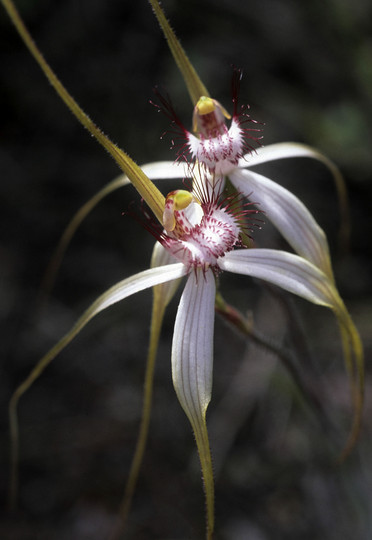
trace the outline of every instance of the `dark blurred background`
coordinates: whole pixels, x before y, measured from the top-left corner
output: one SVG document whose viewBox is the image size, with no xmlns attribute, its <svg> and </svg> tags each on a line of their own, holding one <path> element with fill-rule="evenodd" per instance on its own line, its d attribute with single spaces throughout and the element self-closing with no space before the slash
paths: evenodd
<svg viewBox="0 0 372 540">
<path fill-rule="evenodd" d="M 309 159 L 284 160 L 257 169 L 295 192 L 309 207 L 328 235 L 339 289 L 362 336 L 367 356 L 365 426 L 359 445 L 342 467 L 335 463 L 347 435 L 351 419 L 349 391 L 336 323 L 328 311 L 276 292 L 246 278 L 222 276 L 221 283 L 225 297 L 244 312 L 252 312 L 259 332 L 289 352 L 308 389 L 318 397 L 330 419 L 307 405 L 282 362 L 216 319 L 214 393 L 208 416 L 216 475 L 216 540 L 366 540 L 372 538 L 371 377 L 371 264 L 372 4 L 367 0 L 246 0 L 165 0 L 163 6 L 185 48 L 211 94 L 229 109 L 232 63 L 244 70 L 240 100 L 251 105 L 251 116 L 264 124 L 264 144 L 296 140 L 316 147 L 339 165 L 347 183 L 352 219 L 351 249 L 337 243 L 340 218 L 333 179 L 323 166 Z M 91 214 L 78 231 L 66 255 L 47 306 L 40 310 L 40 286 L 46 266 L 65 225 L 80 206 L 119 172 L 115 164 L 65 108 L 18 37 L 2 8 L 0 12 L 0 193 L 1 445 L 0 450 L 1 538 L 21 539 L 98 540 L 107 538 L 114 525 L 137 435 L 150 318 L 151 292 L 143 293 L 97 317 L 46 371 L 20 402 L 21 454 L 19 511 L 13 517 L 6 512 L 6 488 L 9 472 L 7 406 L 11 394 L 41 356 L 68 330 L 83 310 L 110 285 L 148 266 L 153 241 L 135 220 L 121 214 L 140 199 L 130 186 L 111 195 Z M 146 0 L 18 0 L 17 5 L 36 42 L 68 89 L 95 122 L 139 163 L 173 158 L 169 137 L 160 138 L 169 122 L 149 104 L 155 84 L 167 89 L 184 124 L 191 128 L 191 101 Z M 159 351 L 149 443 L 125 538 L 140 540 L 204 538 L 204 499 L 192 433 L 171 386 L 170 349 L 177 298 L 169 307 Z M 285 244 L 268 225 L 254 235 L 257 244 L 283 248 Z M 161 183 L 164 194 L 177 186 Z"/>
</svg>

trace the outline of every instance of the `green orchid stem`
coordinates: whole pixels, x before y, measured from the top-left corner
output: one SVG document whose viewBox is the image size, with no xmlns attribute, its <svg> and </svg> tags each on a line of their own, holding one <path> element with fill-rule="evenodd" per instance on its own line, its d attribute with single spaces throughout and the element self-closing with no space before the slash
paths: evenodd
<svg viewBox="0 0 372 540">
<path fill-rule="evenodd" d="M 157 287 L 155 287 L 152 314 L 149 349 L 148 353 L 144 385 L 144 395 L 140 428 L 135 450 L 130 469 L 129 475 L 119 513 L 121 522 L 119 527 L 115 534 L 114 538 L 119 538 L 125 527 L 130 510 L 134 493 L 137 483 L 142 463 L 147 441 L 151 414 L 152 404 L 154 375 L 157 351 L 166 305 L 162 300 L 161 296 L 158 292 Z"/>
<path fill-rule="evenodd" d="M 157 0 L 149 0 L 155 14 L 162 29 L 173 57 L 183 77 L 193 104 L 195 106 L 201 96 L 209 96 L 208 91 L 202 82 L 196 71 L 192 65 L 166 18 L 164 13 Z"/>
<path fill-rule="evenodd" d="M 310 389 L 301 376 L 290 355 L 258 333 L 253 326 L 253 321 L 244 317 L 242 313 L 225 302 L 220 293 L 216 294 L 216 311 L 243 334 L 262 347 L 275 354 L 282 362 L 290 374 L 297 387 L 301 395 L 310 408 L 316 415 L 324 429 L 329 430 L 333 426 L 317 394 L 311 389 Z"/>
<path fill-rule="evenodd" d="M 137 164 L 122 150 L 112 143 L 109 139 L 94 123 L 84 112 L 66 89 L 50 67 L 39 50 L 24 24 L 11 0 L 0 0 L 28 49 L 59 96 L 79 121 L 97 140 L 109 153 L 114 159 L 122 170 L 126 173 L 131 182 L 152 210 L 161 224 L 162 220 L 165 200 L 162 194 L 143 172 Z"/>
</svg>

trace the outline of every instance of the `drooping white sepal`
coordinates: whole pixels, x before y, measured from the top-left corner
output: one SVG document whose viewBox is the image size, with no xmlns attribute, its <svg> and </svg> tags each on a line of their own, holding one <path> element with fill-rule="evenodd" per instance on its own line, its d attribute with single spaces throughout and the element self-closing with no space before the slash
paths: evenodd
<svg viewBox="0 0 372 540">
<path fill-rule="evenodd" d="M 311 263 L 298 255 L 278 250 L 257 248 L 257 249 L 241 249 L 229 252 L 219 260 L 219 267 L 223 270 L 258 278 L 269 282 L 301 297 L 313 303 L 326 306 L 336 310 L 339 303 L 339 296 L 332 282 L 321 270 Z"/>
<path fill-rule="evenodd" d="M 204 272 L 200 269 L 191 272 L 180 301 L 176 317 L 172 347 L 172 372 L 173 382 L 178 398 L 194 429 L 205 422 L 205 413 L 211 397 L 212 384 L 213 356 L 214 311 L 215 299 L 215 279 L 212 270 Z"/>
<path fill-rule="evenodd" d="M 296 252 L 322 270 L 328 277 L 333 278 L 328 245 L 325 234 L 312 215 L 301 201 L 289 191 L 275 182 L 257 173 L 237 168 L 230 176 L 230 180 L 237 189 L 257 204 L 267 217 L 276 227 Z"/>
</svg>

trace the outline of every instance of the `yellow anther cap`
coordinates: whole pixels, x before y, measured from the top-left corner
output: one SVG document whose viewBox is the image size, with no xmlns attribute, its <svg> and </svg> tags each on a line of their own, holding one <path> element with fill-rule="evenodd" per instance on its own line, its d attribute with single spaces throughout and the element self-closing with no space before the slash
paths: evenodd
<svg viewBox="0 0 372 540">
<path fill-rule="evenodd" d="M 205 115 L 211 113 L 215 110 L 215 101 L 211 98 L 205 96 L 201 96 L 196 105 L 196 109 L 198 114 L 201 115 Z"/>
</svg>

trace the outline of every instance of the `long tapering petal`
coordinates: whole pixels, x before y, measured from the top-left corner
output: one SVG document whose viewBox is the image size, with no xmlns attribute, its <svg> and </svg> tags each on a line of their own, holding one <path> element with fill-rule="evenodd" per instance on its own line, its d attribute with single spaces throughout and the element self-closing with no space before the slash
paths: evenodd
<svg viewBox="0 0 372 540">
<path fill-rule="evenodd" d="M 291 142 L 284 142 L 270 145 L 259 148 L 252 153 L 245 155 L 239 162 L 239 167 L 243 168 L 257 165 L 271 161 L 290 158 L 311 158 L 320 162 L 328 168 L 331 173 L 334 180 L 338 196 L 341 219 L 339 235 L 340 244 L 345 249 L 349 247 L 350 231 L 350 213 L 346 185 L 343 177 L 337 166 L 326 156 L 316 149 L 304 144 Z"/>
<path fill-rule="evenodd" d="M 364 392 L 364 366 L 363 349 L 358 332 L 332 280 L 318 268 L 308 261 L 294 254 L 275 250 L 263 249 L 248 249 L 229 252 L 218 262 L 221 269 L 262 279 L 304 298 L 310 302 L 328 307 L 334 312 L 340 328 L 346 368 L 350 378 L 354 412 L 353 423 L 348 440 L 341 455 L 341 459 L 345 458 L 353 447 L 360 432 Z"/>
<path fill-rule="evenodd" d="M 11 499 L 14 504 L 16 496 L 17 482 L 18 446 L 18 436 L 17 405 L 20 398 L 53 360 L 74 338 L 87 324 L 92 318 L 105 309 L 114 304 L 136 293 L 159 284 L 182 277 L 186 272 L 185 266 L 181 263 L 177 263 L 171 265 L 154 268 L 145 271 L 130 277 L 116 284 L 103 294 L 87 309 L 68 333 L 39 361 L 26 379 L 15 391 L 10 401 L 9 409 L 12 447 L 12 468 L 11 491 Z"/>
<path fill-rule="evenodd" d="M 165 200 L 161 193 L 140 168 L 126 153 L 109 140 L 109 138 L 101 131 L 81 108 L 60 81 L 42 55 L 23 22 L 19 14 L 11 0 L 1 0 L 9 16 L 28 49 L 59 96 L 78 120 L 97 140 L 110 154 L 130 180 L 143 198 L 152 210 L 161 223 Z"/>
<path fill-rule="evenodd" d="M 86 325 L 96 315 L 112 305 L 136 293 L 171 280 L 175 280 L 186 274 L 186 268 L 181 262 L 169 265 L 153 268 L 144 271 L 121 281 L 109 289 L 103 294 L 85 311 L 72 328 L 40 361 L 34 369 L 27 380 L 35 380 L 45 368 L 72 340 Z"/>
<path fill-rule="evenodd" d="M 192 65 L 165 16 L 160 4 L 157 0 L 149 0 L 155 14 L 166 38 L 169 47 L 176 63 L 183 77 L 193 104 L 195 105 L 201 96 L 209 96 L 209 93 Z"/>
<path fill-rule="evenodd" d="M 271 249 L 242 249 L 229 252 L 224 257 L 219 260 L 219 266 L 223 270 L 259 278 L 267 281 L 306 299 L 313 303 L 331 307 L 335 304 L 334 291 L 334 287 L 332 283 L 322 271 L 312 264 L 300 256 L 287 252 Z"/>
<path fill-rule="evenodd" d="M 237 189 L 258 205 L 259 209 L 263 211 L 265 216 L 273 223 L 297 253 L 317 266 L 331 278 L 333 274 L 330 259 L 328 244 L 325 234 L 303 203 L 289 191 L 271 180 L 257 173 L 250 171 L 236 169 L 230 176 L 231 181 Z"/>
<path fill-rule="evenodd" d="M 211 538 L 214 524 L 214 489 L 212 465 L 206 423 L 206 411 L 211 398 L 212 384 L 213 356 L 214 308 L 215 300 L 215 281 L 212 270 L 205 272 L 192 272 L 189 277 L 178 308 L 175 325 L 172 347 L 172 369 L 173 383 L 179 400 L 192 425 L 198 449 L 204 481 L 207 507 L 207 539 Z"/>
</svg>

